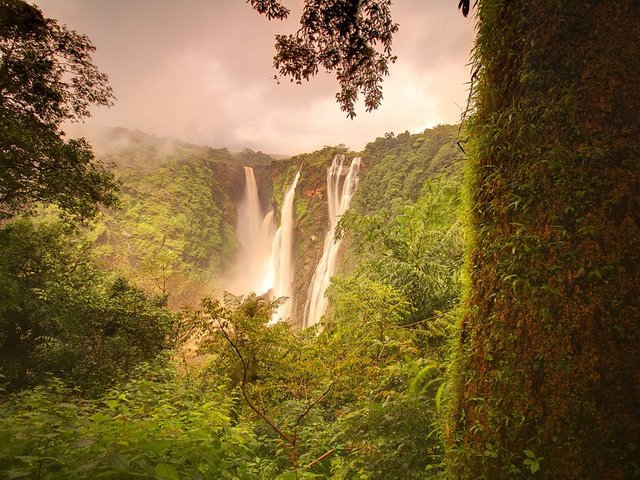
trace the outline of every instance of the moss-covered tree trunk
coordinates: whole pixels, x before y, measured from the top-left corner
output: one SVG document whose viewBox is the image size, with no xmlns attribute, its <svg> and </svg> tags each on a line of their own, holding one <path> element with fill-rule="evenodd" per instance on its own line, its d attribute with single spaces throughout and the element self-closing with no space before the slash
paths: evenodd
<svg viewBox="0 0 640 480">
<path fill-rule="evenodd" d="M 638 0 L 595 0 L 579 2 L 560 0 L 480 0 L 477 54 L 481 68 L 475 94 L 477 112 L 471 122 L 472 156 L 468 187 L 471 244 L 467 253 L 468 309 L 462 324 L 453 413 L 444 429 L 450 442 L 449 466 L 453 478 L 516 479 L 520 478 L 569 479 L 625 479 L 640 476 L 640 4 Z"/>
</svg>

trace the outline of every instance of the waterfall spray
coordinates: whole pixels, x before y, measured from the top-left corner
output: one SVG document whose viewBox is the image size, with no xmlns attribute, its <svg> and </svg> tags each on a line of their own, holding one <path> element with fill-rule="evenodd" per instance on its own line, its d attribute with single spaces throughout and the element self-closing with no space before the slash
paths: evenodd
<svg viewBox="0 0 640 480">
<path fill-rule="evenodd" d="M 360 165 L 360 157 L 355 157 L 352 161 L 345 179 L 340 189 L 340 181 L 344 171 L 344 165 L 345 159 L 344 155 L 336 155 L 327 173 L 327 194 L 329 218 L 329 228 L 325 237 L 322 256 L 316 268 L 310 284 L 305 310 L 304 327 L 312 326 L 319 322 L 328 305 L 328 301 L 325 296 L 325 292 L 335 271 L 337 256 L 342 240 L 335 241 L 334 236 L 339 217 L 348 209 L 358 183 L 358 176 Z"/>
<path fill-rule="evenodd" d="M 229 290 L 236 294 L 247 294 L 251 292 L 262 294 L 270 291 L 275 298 L 288 297 L 275 313 L 271 321 L 275 322 L 290 317 L 293 291 L 292 286 L 293 276 L 294 204 L 295 191 L 300 177 L 300 171 L 298 171 L 283 198 L 280 215 L 281 223 L 276 230 L 275 213 L 272 209 L 263 216 L 259 201 L 258 190 L 254 172 L 251 167 L 244 167 L 245 185 L 243 197 L 237 206 L 237 237 L 242 249 L 236 260 L 235 273 L 226 282 Z"/>
</svg>

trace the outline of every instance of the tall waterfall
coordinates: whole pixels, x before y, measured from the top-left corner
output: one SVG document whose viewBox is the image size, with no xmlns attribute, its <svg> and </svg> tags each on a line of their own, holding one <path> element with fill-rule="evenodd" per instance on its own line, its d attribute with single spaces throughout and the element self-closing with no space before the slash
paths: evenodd
<svg viewBox="0 0 640 480">
<path fill-rule="evenodd" d="M 271 260 L 273 275 L 273 293 L 276 298 L 281 297 L 288 297 L 288 299 L 282 304 L 274 315 L 273 321 L 284 319 L 290 316 L 292 303 L 293 261 L 294 215 L 294 207 L 293 203 L 296 189 L 300 175 L 300 170 L 296 174 L 292 183 L 284 196 L 281 211 L 281 223 L 277 230 L 273 240 L 271 252 Z"/>
<path fill-rule="evenodd" d="M 271 246 L 275 229 L 274 216 L 272 211 L 263 216 L 262 209 L 260 204 L 257 185 L 253 168 L 244 166 L 245 186 L 243 197 L 237 206 L 237 224 L 236 228 L 238 240 L 241 246 L 241 251 L 236 263 L 236 273 L 228 284 L 228 288 L 236 293 L 248 293 L 252 291 L 259 293 L 264 293 L 272 287 L 273 277 L 271 270 Z"/>
<path fill-rule="evenodd" d="M 319 322 L 328 305 L 328 300 L 325 296 L 325 292 L 335 271 L 338 251 L 342 242 L 341 240 L 334 241 L 334 234 L 339 218 L 348 209 L 358 183 L 358 175 L 361 161 L 360 157 L 354 157 L 345 178 L 341 185 L 341 179 L 344 174 L 345 155 L 336 155 L 327 173 L 327 190 L 329 221 L 329 228 L 325 237 L 322 256 L 316 268 L 309 288 L 307 302 L 305 306 L 305 312 L 304 327 L 312 326 Z"/>
<path fill-rule="evenodd" d="M 284 297 L 288 298 L 273 315 L 273 322 L 289 317 L 291 313 L 291 305 L 293 274 L 294 204 L 295 191 L 300 177 L 300 170 L 296 174 L 292 183 L 284 196 L 280 213 L 281 223 L 276 231 L 275 214 L 272 209 L 264 215 L 259 201 L 258 189 L 253 168 L 244 166 L 245 186 L 243 196 L 237 207 L 238 218 L 236 227 L 238 240 L 241 246 L 241 251 L 235 263 L 235 273 L 225 282 L 228 290 L 236 294 L 246 294 L 252 292 L 263 294 L 270 290 L 275 298 Z"/>
</svg>

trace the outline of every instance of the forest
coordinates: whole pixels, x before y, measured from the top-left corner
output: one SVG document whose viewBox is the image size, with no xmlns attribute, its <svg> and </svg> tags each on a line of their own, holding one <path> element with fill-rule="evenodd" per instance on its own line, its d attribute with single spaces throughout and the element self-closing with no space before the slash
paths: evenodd
<svg viewBox="0 0 640 480">
<path fill-rule="evenodd" d="M 447 2 L 477 19 L 469 102 L 462 123 L 372 137 L 360 152 L 341 144 L 286 156 L 194 144 L 119 127 L 81 126 L 82 139 L 65 135 L 64 125 L 87 118 L 93 106 L 111 106 L 116 100 L 107 78 L 94 63 L 91 39 L 44 15 L 40 7 L 22 0 L 0 0 L 0 479 L 363 479 L 613 479 L 640 479 L 640 96 L 640 24 L 633 19 L 640 9 L 634 0 L 588 1 L 580 9 L 551 0 Z M 298 35 L 277 35 L 274 66 L 282 76 L 305 82 L 325 68 L 339 79 L 338 108 L 354 119 L 359 95 L 369 111 L 382 102 L 381 84 L 394 60 L 390 39 L 396 32 L 388 0 L 306 0 Z M 290 10 L 281 2 L 249 0 L 247 6 L 270 19 L 286 19 Z"/>
</svg>

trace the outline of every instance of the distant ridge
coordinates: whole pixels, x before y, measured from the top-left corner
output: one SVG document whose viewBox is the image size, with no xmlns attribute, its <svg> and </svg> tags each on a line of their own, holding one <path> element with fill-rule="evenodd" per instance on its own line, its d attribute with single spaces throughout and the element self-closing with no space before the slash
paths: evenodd
<svg viewBox="0 0 640 480">
<path fill-rule="evenodd" d="M 121 127 L 114 127 L 79 124 L 69 124 L 64 126 L 68 137 L 74 138 L 85 137 L 93 147 L 97 157 L 105 162 L 112 162 L 121 167 L 136 167 L 140 168 L 157 166 L 181 159 L 188 158 L 199 158 L 221 162 L 245 165 L 267 165 L 274 161 L 290 158 L 289 156 L 278 154 L 269 155 L 260 151 L 254 151 L 250 149 L 244 149 L 238 152 L 230 152 L 226 147 L 216 148 L 209 146 L 198 145 L 173 138 L 156 136 L 137 129 L 133 130 Z"/>
</svg>

